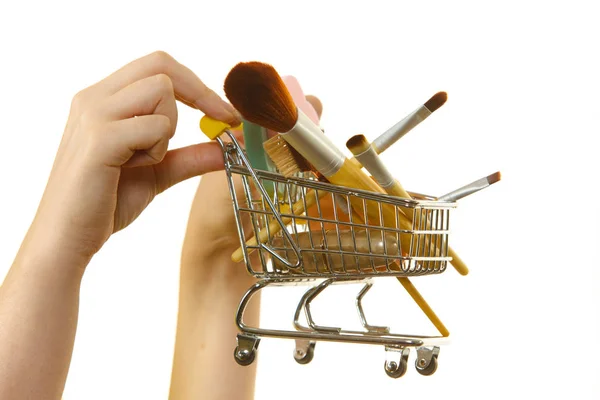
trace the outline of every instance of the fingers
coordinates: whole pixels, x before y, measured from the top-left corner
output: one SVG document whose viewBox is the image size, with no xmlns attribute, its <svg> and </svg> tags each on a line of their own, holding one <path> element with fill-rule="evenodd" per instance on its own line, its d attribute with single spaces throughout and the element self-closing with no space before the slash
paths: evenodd
<svg viewBox="0 0 600 400">
<path fill-rule="evenodd" d="M 159 114 L 153 114 L 116 121 L 109 123 L 106 134 L 102 139 L 105 145 L 108 163 L 109 166 L 122 166 L 131 167 L 157 164 L 161 162 L 167 153 L 169 140 L 172 136 L 174 128 L 169 117 Z"/>
<path fill-rule="evenodd" d="M 160 74 L 134 82 L 112 95 L 100 104 L 98 112 L 99 119 L 110 121 L 106 141 L 109 145 L 107 156 L 111 165 L 115 165 L 131 167 L 156 164 L 162 160 L 168 148 L 168 142 L 174 134 L 177 123 L 177 110 L 172 83 L 168 75 Z"/>
<path fill-rule="evenodd" d="M 159 51 L 136 60 L 128 64 L 102 81 L 98 85 L 111 94 L 115 93 L 125 87 L 137 81 L 155 75 L 164 74 L 171 78 L 176 98 L 185 104 L 199 109 L 211 117 L 237 126 L 241 121 L 240 117 L 233 107 L 223 100 L 213 91 L 206 86 L 191 70 L 179 63 L 167 53 Z"/>
<path fill-rule="evenodd" d="M 156 178 L 157 193 L 160 193 L 174 185 L 187 179 L 210 172 L 221 170 L 224 168 L 224 162 L 222 150 L 219 144 L 214 142 L 208 142 L 168 151 L 161 163 L 154 166 Z"/>
<path fill-rule="evenodd" d="M 108 119 L 113 120 L 125 119 L 137 116 L 153 114 L 161 114 L 167 116 L 171 121 L 173 128 L 175 128 L 177 123 L 177 107 L 175 102 L 174 89 L 171 79 L 166 74 L 158 74 L 132 83 L 106 99 L 100 106 L 100 113 L 105 114 Z"/>
</svg>

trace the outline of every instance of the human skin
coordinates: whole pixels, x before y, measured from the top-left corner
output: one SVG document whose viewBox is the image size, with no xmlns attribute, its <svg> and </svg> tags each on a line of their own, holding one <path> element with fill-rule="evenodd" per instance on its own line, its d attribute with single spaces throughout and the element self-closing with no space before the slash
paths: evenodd
<svg viewBox="0 0 600 400">
<path fill-rule="evenodd" d="M 62 394 L 71 359 L 77 322 L 80 284 L 89 262 L 112 234 L 128 226 L 159 193 L 186 179 L 223 168 L 221 149 L 214 143 L 195 144 L 181 149 L 168 150 L 169 140 L 173 137 L 177 123 L 177 100 L 216 118 L 236 125 L 241 119 L 232 107 L 204 85 L 193 72 L 164 52 L 156 52 L 132 62 L 99 82 L 83 90 L 74 97 L 65 130 L 44 192 L 35 216 L 0 290 L 0 399 L 59 399 Z"/>
</svg>

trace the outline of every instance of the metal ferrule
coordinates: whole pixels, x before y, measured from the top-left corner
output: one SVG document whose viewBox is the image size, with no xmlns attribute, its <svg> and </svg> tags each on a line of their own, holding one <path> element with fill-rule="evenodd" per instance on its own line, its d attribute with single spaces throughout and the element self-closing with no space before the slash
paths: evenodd
<svg viewBox="0 0 600 400">
<path fill-rule="evenodd" d="M 298 108 L 298 120 L 295 125 L 289 132 L 281 133 L 282 137 L 320 172 L 327 178 L 340 170 L 346 160 L 345 155 L 328 139 L 317 125 Z"/>
<path fill-rule="evenodd" d="M 387 169 L 371 145 L 363 152 L 354 156 L 372 176 L 377 182 L 381 186 L 385 189 L 391 187 L 394 182 L 394 178 Z"/>
<path fill-rule="evenodd" d="M 424 120 L 431 115 L 431 111 L 423 105 L 418 108 L 386 131 L 373 141 L 372 146 L 377 150 L 375 151 L 379 154 L 388 148 L 407 133 Z"/>
<path fill-rule="evenodd" d="M 438 201 L 448 201 L 453 202 L 476 192 L 490 186 L 486 176 L 484 177 L 453 191 L 437 198 Z"/>
</svg>

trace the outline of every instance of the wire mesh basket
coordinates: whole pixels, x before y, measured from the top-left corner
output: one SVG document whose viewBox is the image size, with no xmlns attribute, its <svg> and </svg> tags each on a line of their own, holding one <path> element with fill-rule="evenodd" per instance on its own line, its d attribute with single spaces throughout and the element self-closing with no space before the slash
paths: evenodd
<svg viewBox="0 0 600 400">
<path fill-rule="evenodd" d="M 428 347 L 426 341 L 440 336 L 393 334 L 388 327 L 368 325 L 361 301 L 377 277 L 397 277 L 405 286 L 408 277 L 439 274 L 445 271 L 448 261 L 449 213 L 457 204 L 419 195 L 419 199 L 407 199 L 334 185 L 320 181 L 311 175 L 289 178 L 276 173 L 253 169 L 244 151 L 231 132 L 227 131 L 230 143 L 217 138 L 223 150 L 225 165 L 241 246 L 232 258 L 244 261 L 249 273 L 260 280 L 242 297 L 235 320 L 239 329 L 234 357 L 240 366 L 253 363 L 261 336 L 296 340 L 294 358 L 298 363 L 305 364 L 312 361 L 316 341 L 344 342 L 383 345 L 388 356 L 384 365 L 386 373 L 395 379 L 406 373 L 409 348 L 413 346 L 417 350 L 416 370 L 423 375 L 431 375 L 437 368 L 438 346 Z M 270 285 L 294 285 L 307 283 L 310 287 L 299 302 L 293 317 L 294 330 L 275 330 L 248 326 L 244 322 L 244 312 L 254 294 Z M 315 324 L 310 309 L 311 302 L 331 284 L 358 283 L 364 286 L 355 300 L 363 331 L 354 331 Z M 306 325 L 299 320 L 304 311 Z"/>
<path fill-rule="evenodd" d="M 242 247 L 242 252 L 249 272 L 258 278 L 274 279 L 323 278 L 334 276 L 357 278 L 377 276 L 415 276 L 441 273 L 447 268 L 448 256 L 449 214 L 455 203 L 426 200 L 412 200 L 342 187 L 308 178 L 287 178 L 276 173 L 254 170 L 244 162 L 243 153 L 234 143 L 224 145 L 225 161 Z M 386 208 L 393 209 L 394 221 L 384 220 L 382 210 Z M 236 192 L 236 179 L 242 190 Z M 246 238 L 260 238 L 253 241 Z"/>
</svg>

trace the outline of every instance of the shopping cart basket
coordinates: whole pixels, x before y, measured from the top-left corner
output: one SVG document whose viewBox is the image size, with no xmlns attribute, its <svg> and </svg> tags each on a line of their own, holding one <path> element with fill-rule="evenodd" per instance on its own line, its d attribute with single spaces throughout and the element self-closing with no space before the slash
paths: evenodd
<svg viewBox="0 0 600 400">
<path fill-rule="evenodd" d="M 417 199 L 406 199 L 339 186 L 304 177 L 288 178 L 276 173 L 253 169 L 244 151 L 231 132 L 226 130 L 230 143 L 217 138 L 223 150 L 226 171 L 241 244 L 240 250 L 249 273 L 259 279 L 241 298 L 235 320 L 239 329 L 234 356 L 239 365 L 249 365 L 254 361 L 260 339 L 264 337 L 294 339 L 296 343 L 294 358 L 300 365 L 312 361 L 316 341 L 326 341 L 382 345 L 386 351 L 385 372 L 396 379 L 406 373 L 410 347 L 416 349 L 417 356 L 415 364 L 417 371 L 424 375 L 432 375 L 436 371 L 441 336 L 391 334 L 389 328 L 368 325 L 362 305 L 362 299 L 378 277 L 410 277 L 443 273 L 451 259 L 448 255 L 449 212 L 457 203 L 437 201 L 432 197 L 421 196 Z M 254 294 L 266 286 L 308 285 L 307 289 L 296 308 L 293 318 L 293 330 L 265 329 L 244 324 L 244 312 Z M 356 298 L 356 304 L 363 331 L 345 330 L 341 328 L 317 325 L 311 315 L 311 302 L 331 284 L 358 283 L 364 285 Z M 393 207 L 396 214 L 396 224 L 383 221 L 382 212 L 383 207 Z M 400 223 L 400 213 L 412 213 L 411 224 L 408 228 Z M 240 181 L 242 190 L 234 190 Z M 299 321 L 303 313 L 306 324 Z"/>
</svg>

